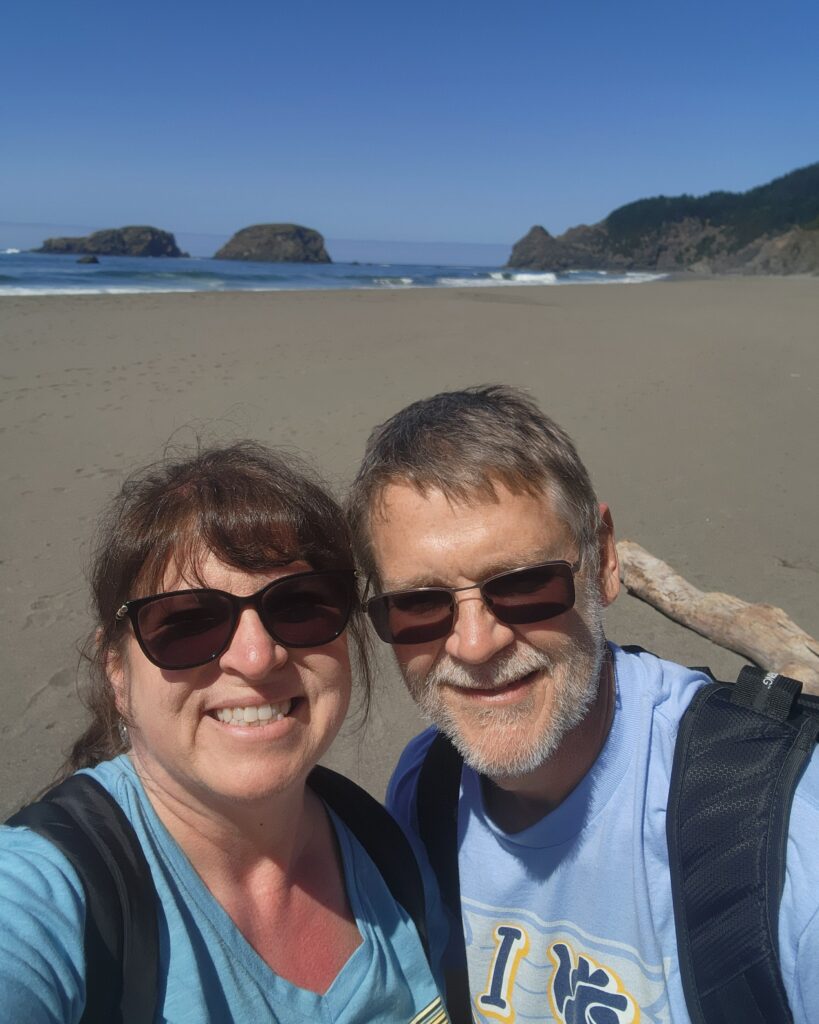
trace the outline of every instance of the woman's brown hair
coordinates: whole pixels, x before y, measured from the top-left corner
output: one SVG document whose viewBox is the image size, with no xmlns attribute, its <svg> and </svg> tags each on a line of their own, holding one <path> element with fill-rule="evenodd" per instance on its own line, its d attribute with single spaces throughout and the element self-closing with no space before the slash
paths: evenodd
<svg viewBox="0 0 819 1024">
<path fill-rule="evenodd" d="M 210 552 L 226 566 L 257 575 L 301 558 L 315 569 L 354 568 L 351 540 L 342 511 L 321 482 L 301 459 L 247 440 L 225 446 L 202 448 L 184 457 L 169 456 L 133 474 L 100 517 L 90 572 L 96 627 L 82 649 L 90 670 L 82 694 L 92 720 L 73 746 L 58 778 L 122 753 L 127 747 L 106 669 L 111 657 L 120 656 L 129 625 L 115 616 L 124 601 L 158 592 L 169 572 L 199 582 L 201 564 Z M 363 684 L 364 714 L 369 707 L 370 683 L 367 635 L 357 601 L 348 628 Z"/>
</svg>

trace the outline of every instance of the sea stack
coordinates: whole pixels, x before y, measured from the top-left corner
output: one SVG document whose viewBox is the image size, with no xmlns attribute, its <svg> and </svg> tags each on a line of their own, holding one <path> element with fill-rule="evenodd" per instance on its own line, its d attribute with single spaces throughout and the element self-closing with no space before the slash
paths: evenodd
<svg viewBox="0 0 819 1024">
<path fill-rule="evenodd" d="M 116 256 L 147 257 L 184 257 L 188 255 L 178 248 L 173 234 L 150 226 L 127 226 L 121 228 L 100 230 L 84 237 L 59 237 L 46 239 L 40 248 L 32 251 L 40 253 Z"/>
<path fill-rule="evenodd" d="M 279 262 L 330 263 L 330 258 L 325 248 L 323 236 L 313 229 L 294 224 L 279 223 L 253 225 L 239 231 L 215 254 L 214 259 Z"/>
</svg>

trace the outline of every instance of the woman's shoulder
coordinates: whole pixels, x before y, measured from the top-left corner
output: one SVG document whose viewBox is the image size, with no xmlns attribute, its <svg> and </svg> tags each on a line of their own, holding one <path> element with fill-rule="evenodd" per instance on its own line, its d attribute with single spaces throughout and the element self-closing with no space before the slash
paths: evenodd
<svg viewBox="0 0 819 1024">
<path fill-rule="evenodd" d="M 134 826 L 145 796 L 129 758 L 122 756 L 72 775 L 47 795 L 0 828 L 0 1004 L 15 1008 L 9 1019 L 72 1022 L 80 1018 L 85 1001 L 85 923 L 87 904 L 85 885 L 92 885 L 98 897 L 108 903 L 114 875 L 99 877 L 99 851 L 98 836 L 105 834 L 105 846 L 121 869 L 131 865 L 142 842 Z"/>
<path fill-rule="evenodd" d="M 82 883 L 70 860 L 56 844 L 30 826 L 31 819 L 14 820 L 14 824 L 0 824 L 0 895 L 6 907 L 16 894 L 37 901 L 38 893 L 47 897 L 49 903 L 66 904 L 74 903 L 84 911 L 85 899 Z M 70 778 L 85 776 L 95 779 L 118 804 L 122 805 L 128 792 L 134 788 L 133 780 L 135 776 L 126 758 L 121 757 L 89 769 L 85 769 Z"/>
<path fill-rule="evenodd" d="M 54 844 L 28 828 L 2 825 L 0 829 L 0 1001 L 8 1020 L 34 1020 L 46 1022 L 78 1021 L 85 1001 L 83 940 L 85 916 L 85 897 L 81 882 L 69 861 Z"/>
<path fill-rule="evenodd" d="M 0 895 L 4 900 L 12 896 L 11 879 L 17 880 L 23 890 L 34 889 L 38 886 L 48 888 L 56 885 L 56 879 L 64 879 L 68 888 L 82 900 L 82 886 L 76 873 L 68 860 L 54 844 L 27 826 L 17 826 L 2 824 L 0 828 Z"/>
<path fill-rule="evenodd" d="M 128 814 L 128 805 L 138 798 L 142 791 L 134 766 L 129 757 L 124 753 L 112 759 L 102 762 L 91 768 L 83 769 L 76 774 L 88 776 L 100 784 Z"/>
<path fill-rule="evenodd" d="M 31 920 L 42 922 L 42 932 L 53 932 L 57 937 L 68 936 L 74 945 L 77 931 L 83 933 L 86 899 L 82 881 L 69 856 L 41 830 L 45 828 L 40 817 L 11 818 L 15 823 L 0 825 L 0 912 L 5 934 L 10 926 L 14 932 Z M 88 776 L 100 783 L 115 802 L 121 803 L 122 792 L 133 784 L 127 780 L 128 768 L 121 757 L 71 777 Z M 66 824 L 60 819 L 63 829 Z"/>
</svg>

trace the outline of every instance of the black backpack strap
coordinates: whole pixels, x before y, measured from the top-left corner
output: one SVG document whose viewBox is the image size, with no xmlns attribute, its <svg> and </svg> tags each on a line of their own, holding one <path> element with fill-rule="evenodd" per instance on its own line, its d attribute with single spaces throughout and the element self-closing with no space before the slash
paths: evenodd
<svg viewBox="0 0 819 1024">
<path fill-rule="evenodd" d="M 7 825 L 28 827 L 57 846 L 73 866 L 82 883 L 87 902 L 84 934 L 86 1005 L 80 1024 L 145 1024 L 154 1020 L 157 992 L 158 949 L 156 895 L 151 872 L 129 820 L 105 788 L 88 775 L 77 773 L 8 819 Z"/>
<path fill-rule="evenodd" d="M 365 790 L 349 779 L 319 764 L 311 771 L 307 781 L 311 789 L 326 802 L 356 837 L 376 866 L 394 898 L 409 914 L 414 923 L 428 960 L 430 953 L 426 915 L 425 894 L 421 872 L 413 850 L 401 827 L 384 807 Z"/>
<path fill-rule="evenodd" d="M 778 912 L 784 880 L 786 842 L 793 792 L 819 734 L 819 717 L 811 712 L 811 703 L 797 700 L 801 684 L 759 669 L 744 669 L 736 685 L 708 684 L 697 694 L 682 719 L 676 745 L 667 812 L 667 833 L 679 961 L 689 1014 L 694 1024 L 787 1024 L 793 1020 L 782 981 L 778 955 Z"/>
<path fill-rule="evenodd" d="M 438 882 L 443 903 L 449 912 L 454 931 L 450 944 L 451 958 L 446 968 L 446 1001 L 452 1024 L 469 1024 L 473 1020 L 469 988 L 466 953 L 462 922 L 458 859 L 458 809 L 463 759 L 443 733 L 438 733 L 428 749 L 419 774 L 416 797 L 419 834 L 426 848 L 430 863 Z"/>
</svg>

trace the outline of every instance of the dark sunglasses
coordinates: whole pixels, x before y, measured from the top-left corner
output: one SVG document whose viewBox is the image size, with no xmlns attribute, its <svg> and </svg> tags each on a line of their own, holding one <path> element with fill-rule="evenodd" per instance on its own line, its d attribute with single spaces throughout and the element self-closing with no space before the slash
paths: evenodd
<svg viewBox="0 0 819 1024">
<path fill-rule="evenodd" d="M 455 593 L 478 589 L 487 607 L 499 621 L 507 625 L 531 624 L 545 621 L 560 615 L 572 608 L 575 602 L 574 575 L 580 570 L 581 560 L 571 564 L 560 559 L 496 574 L 480 583 L 457 588 L 427 587 L 376 595 L 365 601 L 364 606 L 378 636 L 387 643 L 399 645 L 421 644 L 440 639 L 450 634 L 454 626 L 456 610 Z"/>
<path fill-rule="evenodd" d="M 271 637 L 278 643 L 290 648 L 319 647 L 336 639 L 345 630 L 356 596 L 355 571 L 344 569 L 298 573 L 275 580 L 250 596 L 241 597 L 216 589 L 191 589 L 164 593 L 125 602 L 115 615 L 118 620 L 129 618 L 138 644 L 147 658 L 161 669 L 171 670 L 194 668 L 215 660 L 229 647 L 244 608 L 253 608 Z"/>
</svg>

